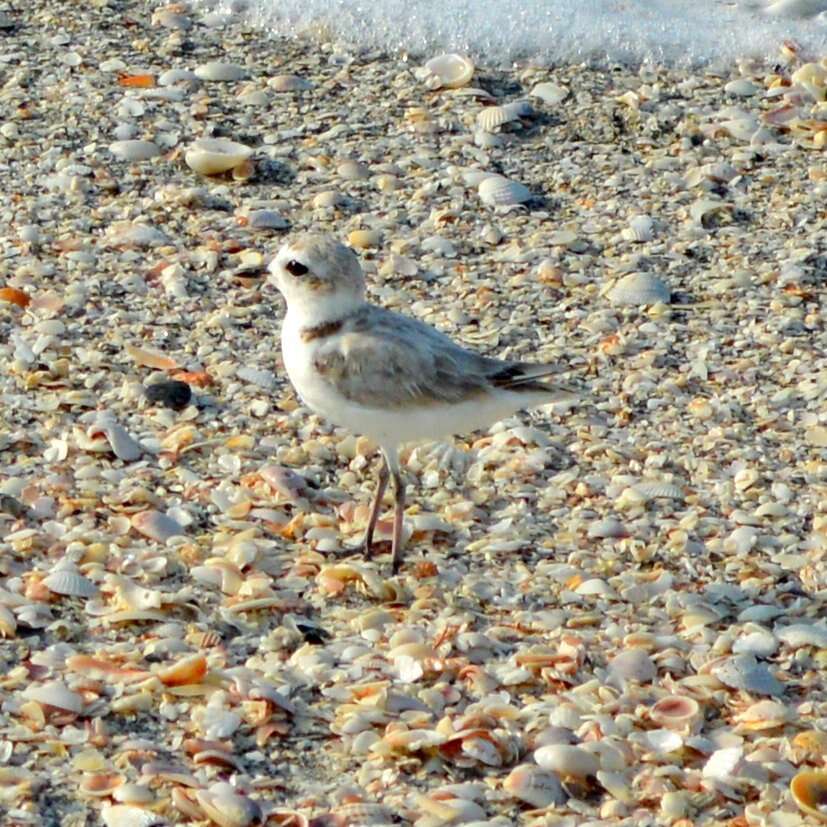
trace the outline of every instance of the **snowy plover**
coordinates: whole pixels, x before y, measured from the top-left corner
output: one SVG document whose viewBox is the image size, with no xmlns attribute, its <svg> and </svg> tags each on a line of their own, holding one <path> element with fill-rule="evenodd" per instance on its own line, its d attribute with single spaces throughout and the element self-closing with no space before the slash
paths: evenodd
<svg viewBox="0 0 827 827">
<path fill-rule="evenodd" d="M 392 547 L 392 571 L 396 573 L 401 561 L 405 490 L 399 468 L 398 449 L 402 443 L 434 439 L 487 426 L 521 409 L 571 398 L 571 393 L 551 384 L 549 378 L 558 371 L 553 365 L 496 360 L 467 350 L 425 323 L 367 303 L 362 269 L 354 251 L 328 236 L 307 234 L 285 243 L 269 267 L 287 304 L 281 339 L 284 363 L 291 381 L 305 405 L 332 422 L 375 440 L 384 457 L 364 539 L 364 557 L 370 557 L 373 536 L 388 480 L 394 482 L 395 508 Z"/>
</svg>

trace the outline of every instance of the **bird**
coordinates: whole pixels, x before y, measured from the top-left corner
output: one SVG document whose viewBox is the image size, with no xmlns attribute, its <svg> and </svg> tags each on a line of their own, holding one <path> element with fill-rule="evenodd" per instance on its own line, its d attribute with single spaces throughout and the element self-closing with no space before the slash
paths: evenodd
<svg viewBox="0 0 827 827">
<path fill-rule="evenodd" d="M 331 235 L 307 233 L 286 241 L 269 264 L 270 279 L 287 303 L 280 340 L 285 371 L 303 404 L 333 424 L 369 438 L 380 447 L 380 463 L 376 487 L 362 544 L 365 560 L 372 556 L 374 534 L 388 482 L 392 484 L 395 504 L 391 550 L 391 571 L 397 575 L 402 561 L 405 487 L 399 464 L 399 448 L 406 443 L 434 440 L 487 427 L 521 409 L 572 399 L 573 391 L 552 381 L 560 372 L 558 365 L 494 359 L 468 349 L 422 321 L 370 303 L 366 297 L 366 283 L 358 255 Z"/>
</svg>

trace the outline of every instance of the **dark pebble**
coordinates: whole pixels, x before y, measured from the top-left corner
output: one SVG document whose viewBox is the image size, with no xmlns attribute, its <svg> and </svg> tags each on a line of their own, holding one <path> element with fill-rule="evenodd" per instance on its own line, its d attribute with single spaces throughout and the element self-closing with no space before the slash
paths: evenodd
<svg viewBox="0 0 827 827">
<path fill-rule="evenodd" d="M 174 380 L 156 382 L 148 386 L 143 390 L 148 401 L 176 410 L 181 410 L 189 404 L 192 396 L 190 386 L 185 382 Z"/>
</svg>

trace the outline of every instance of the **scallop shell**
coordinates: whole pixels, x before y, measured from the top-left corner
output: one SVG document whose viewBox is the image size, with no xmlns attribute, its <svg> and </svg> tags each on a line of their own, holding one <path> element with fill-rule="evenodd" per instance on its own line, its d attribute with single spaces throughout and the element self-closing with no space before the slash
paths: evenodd
<svg viewBox="0 0 827 827">
<path fill-rule="evenodd" d="M 675 499 L 684 499 L 684 491 L 678 486 L 670 483 L 654 481 L 652 482 L 640 482 L 631 488 L 647 500 L 652 499 L 670 498 Z"/>
<path fill-rule="evenodd" d="M 474 63 L 467 57 L 454 53 L 440 55 L 431 59 L 425 63 L 424 68 L 426 72 L 426 81 L 431 89 L 445 88 L 454 89 L 468 85 L 473 75 L 475 68 Z"/>
<path fill-rule="evenodd" d="M 495 207 L 521 204 L 531 199 L 531 193 L 527 187 L 520 183 L 504 177 L 495 175 L 484 179 L 479 185 L 478 190 L 479 195 L 484 204 Z"/>
<path fill-rule="evenodd" d="M 476 122 L 479 128 L 488 132 L 492 132 L 506 123 L 519 119 L 520 115 L 512 108 L 505 106 L 490 106 L 483 109 L 477 115 Z"/>
<path fill-rule="evenodd" d="M 634 242 L 644 242 L 652 240 L 654 236 L 654 228 L 655 224 L 653 219 L 646 215 L 639 215 L 631 219 L 628 226 L 621 231 L 622 237 L 626 240 Z"/>
<path fill-rule="evenodd" d="M 64 569 L 58 569 L 43 579 L 42 584 L 53 593 L 67 596 L 89 598 L 95 597 L 98 593 L 98 588 L 92 581 L 75 571 Z"/>
<path fill-rule="evenodd" d="M 665 283 L 657 277 L 645 272 L 631 273 L 618 280 L 606 295 L 610 302 L 615 305 L 636 306 L 650 305 L 660 303 L 669 303 L 671 296 L 671 292 Z"/>
<path fill-rule="evenodd" d="M 160 155 L 161 151 L 160 147 L 152 141 L 140 140 L 123 140 L 114 142 L 109 145 L 109 151 L 118 158 L 125 161 L 134 162 L 147 160 Z"/>
<path fill-rule="evenodd" d="M 563 805 L 568 798 L 558 778 L 555 774 L 532 765 L 522 765 L 513 769 L 503 782 L 503 789 L 516 798 L 529 804 L 536 808 L 544 808 L 554 805 Z"/>
<path fill-rule="evenodd" d="M 821 823 L 827 823 L 827 770 L 806 770 L 797 773 L 790 782 L 790 792 L 794 801 L 801 810 Z"/>
<path fill-rule="evenodd" d="M 569 95 L 569 90 L 552 82 L 542 82 L 535 85 L 530 92 L 530 96 L 538 98 L 548 105 L 555 105 L 562 102 Z"/>
<path fill-rule="evenodd" d="M 185 162 L 194 171 L 203 175 L 217 175 L 239 167 L 245 163 L 253 153 L 253 149 L 242 144 L 225 139 L 203 138 L 195 141 L 185 153 Z"/>
</svg>

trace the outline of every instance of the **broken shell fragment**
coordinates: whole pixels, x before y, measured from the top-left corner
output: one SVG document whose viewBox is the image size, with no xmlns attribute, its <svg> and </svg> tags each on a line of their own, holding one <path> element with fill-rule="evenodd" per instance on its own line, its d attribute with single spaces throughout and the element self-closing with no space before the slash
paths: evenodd
<svg viewBox="0 0 827 827">
<path fill-rule="evenodd" d="M 185 162 L 191 169 L 200 174 L 209 176 L 216 175 L 232 170 L 245 164 L 253 153 L 253 149 L 242 144 L 226 139 L 203 138 L 195 141 L 185 153 Z"/>
<path fill-rule="evenodd" d="M 58 680 L 38 686 L 30 687 L 23 692 L 23 696 L 38 703 L 74 713 L 80 714 L 83 709 L 83 701 L 80 695 L 68 689 L 66 685 Z"/>
<path fill-rule="evenodd" d="M 263 818 L 261 807 L 253 800 L 237 792 L 229 783 L 221 782 L 212 785 L 208 790 L 198 790 L 195 794 L 196 801 L 207 816 L 220 827 L 250 827 L 261 822 Z"/>
<path fill-rule="evenodd" d="M 185 534 L 185 529 L 177 521 L 165 514 L 154 510 L 149 510 L 136 513 L 131 519 L 132 526 L 141 534 L 158 542 L 165 542 L 172 537 Z"/>
</svg>

